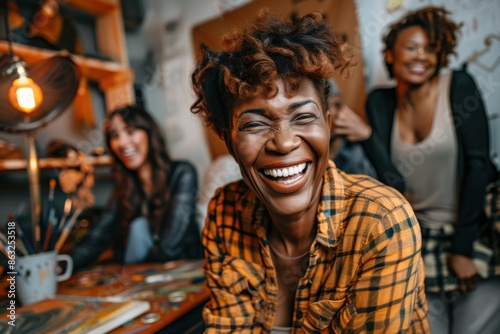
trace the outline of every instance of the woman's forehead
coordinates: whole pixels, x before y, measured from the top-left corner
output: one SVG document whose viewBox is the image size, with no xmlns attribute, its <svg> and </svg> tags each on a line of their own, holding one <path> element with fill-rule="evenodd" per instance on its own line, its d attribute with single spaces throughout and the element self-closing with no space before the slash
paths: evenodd
<svg viewBox="0 0 500 334">
<path fill-rule="evenodd" d="M 265 103 L 289 101 L 306 98 L 317 100 L 319 99 L 318 93 L 312 81 L 308 79 L 301 79 L 297 88 L 293 92 L 287 87 L 283 79 L 279 79 L 274 82 L 276 89 L 267 93 L 256 96 L 247 100 L 238 100 L 235 102 L 233 110 L 240 110 L 243 108 L 253 105 Z"/>
<path fill-rule="evenodd" d="M 108 127 L 113 127 L 126 125 L 126 124 L 122 116 L 118 114 L 116 114 L 109 118 L 107 122 L 106 122 Z"/>
</svg>

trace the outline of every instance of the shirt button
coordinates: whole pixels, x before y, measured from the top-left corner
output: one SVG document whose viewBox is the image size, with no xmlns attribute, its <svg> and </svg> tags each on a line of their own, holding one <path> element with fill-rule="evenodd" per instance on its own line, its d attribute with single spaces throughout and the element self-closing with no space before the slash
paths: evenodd
<svg viewBox="0 0 500 334">
<path fill-rule="evenodd" d="M 301 310 L 297 310 L 296 315 L 298 319 L 302 318 L 303 314 Z"/>
</svg>

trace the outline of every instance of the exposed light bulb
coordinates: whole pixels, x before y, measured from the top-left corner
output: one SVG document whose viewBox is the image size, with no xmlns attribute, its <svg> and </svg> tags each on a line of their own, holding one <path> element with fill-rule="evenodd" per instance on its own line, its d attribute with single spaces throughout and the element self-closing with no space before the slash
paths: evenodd
<svg viewBox="0 0 500 334">
<path fill-rule="evenodd" d="M 9 99 L 11 104 L 18 110 L 26 113 L 30 113 L 37 109 L 40 105 L 43 100 L 43 96 L 42 92 L 40 88 L 32 79 L 27 76 L 24 66 L 20 63 L 16 63 L 16 69 L 19 75 L 19 78 L 14 80 L 9 91 Z"/>
</svg>

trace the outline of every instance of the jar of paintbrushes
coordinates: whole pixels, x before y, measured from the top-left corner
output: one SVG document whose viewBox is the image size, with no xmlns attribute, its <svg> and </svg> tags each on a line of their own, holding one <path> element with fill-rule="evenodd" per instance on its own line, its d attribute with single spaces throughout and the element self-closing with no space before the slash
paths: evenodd
<svg viewBox="0 0 500 334">
<path fill-rule="evenodd" d="M 59 186 L 64 193 L 66 197 L 62 208 L 57 208 L 54 197 L 58 181 L 54 179 L 50 180 L 46 209 L 40 222 L 40 237 L 30 241 L 19 224 L 16 223 L 14 217 L 10 216 L 6 233 L 0 233 L 0 249 L 8 259 L 9 266 L 8 271 L 15 276 L 16 296 L 24 306 L 55 295 L 57 291 L 57 282 L 65 280 L 71 276 L 73 265 L 72 259 L 67 255 L 59 253 L 64 245 L 83 210 L 93 204 L 94 197 L 91 191 L 94 183 L 93 166 L 87 162 L 84 155 L 79 153 L 76 163 L 70 164 L 80 166 L 76 169 L 69 167 L 62 170 L 59 174 Z M 34 243 L 39 239 L 39 245 L 35 247 Z"/>
</svg>

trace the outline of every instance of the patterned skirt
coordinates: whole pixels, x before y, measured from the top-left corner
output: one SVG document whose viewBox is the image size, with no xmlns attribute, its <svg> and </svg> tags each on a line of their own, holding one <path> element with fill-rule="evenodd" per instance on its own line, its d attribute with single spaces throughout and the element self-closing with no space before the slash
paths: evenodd
<svg viewBox="0 0 500 334">
<path fill-rule="evenodd" d="M 426 270 L 425 285 L 426 291 L 438 293 L 445 291 L 452 291 L 458 289 L 457 279 L 450 269 L 450 260 L 451 242 L 454 231 L 453 226 L 447 226 L 437 229 L 431 229 L 421 226 L 423 243 L 422 250 L 422 255 Z M 495 256 L 493 250 L 482 243 L 478 241 L 474 243 L 473 254 L 473 259 L 479 274 L 483 278 L 491 277 L 500 274 L 499 270 L 494 266 L 495 260 Z"/>
</svg>

